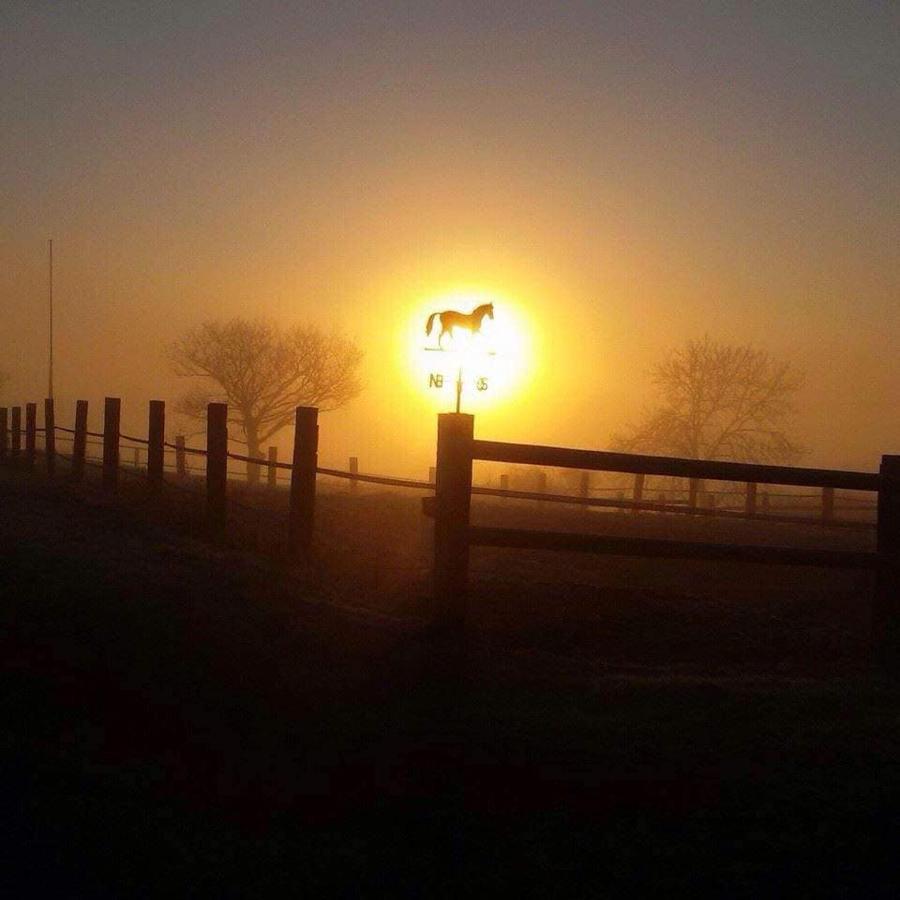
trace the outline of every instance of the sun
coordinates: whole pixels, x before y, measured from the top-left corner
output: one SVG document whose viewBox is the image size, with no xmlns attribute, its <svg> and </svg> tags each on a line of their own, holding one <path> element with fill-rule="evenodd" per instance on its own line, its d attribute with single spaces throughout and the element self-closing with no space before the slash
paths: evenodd
<svg viewBox="0 0 900 900">
<path fill-rule="evenodd" d="M 466 290 L 425 297 L 412 308 L 409 322 L 407 352 L 412 364 L 411 373 L 421 391 L 432 399 L 437 409 L 448 410 L 455 408 L 457 380 L 462 379 L 462 411 L 472 411 L 488 408 L 511 398 L 523 385 L 527 374 L 530 343 L 525 317 L 512 301 L 493 292 Z M 440 314 L 444 312 L 454 312 L 462 315 L 445 317 L 444 321 L 450 326 L 443 335 Z M 426 335 L 426 325 L 432 319 L 431 333 Z"/>
</svg>

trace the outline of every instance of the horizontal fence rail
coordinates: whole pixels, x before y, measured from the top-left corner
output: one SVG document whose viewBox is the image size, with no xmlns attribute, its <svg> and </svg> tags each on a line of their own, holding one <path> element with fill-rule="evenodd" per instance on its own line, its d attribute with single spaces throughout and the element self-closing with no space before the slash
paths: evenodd
<svg viewBox="0 0 900 900">
<path fill-rule="evenodd" d="M 438 416 L 436 495 L 433 508 L 435 519 L 435 588 L 438 613 L 446 623 L 462 624 L 466 617 L 469 547 L 478 546 L 557 551 L 570 551 L 653 558 L 713 560 L 763 564 L 870 570 L 876 572 L 875 619 L 882 640 L 889 631 L 897 636 L 889 642 L 895 657 L 900 649 L 900 456 L 884 456 L 880 473 L 777 466 L 596 451 L 473 439 L 473 417 L 457 413 Z M 477 526 L 470 525 L 471 496 L 478 494 L 616 508 L 665 512 L 684 511 L 694 515 L 730 516 L 765 521 L 811 522 L 807 519 L 770 514 L 768 494 L 762 496 L 763 511 L 759 513 L 758 483 L 821 488 L 821 523 L 866 527 L 866 523 L 837 523 L 834 518 L 836 489 L 877 493 L 877 550 L 870 552 L 629 537 L 610 535 Z M 472 485 L 472 468 L 475 460 L 545 467 L 576 469 L 583 471 L 580 496 L 549 495 L 544 491 L 510 491 L 502 478 L 500 490 Z M 702 508 L 699 504 L 702 480 L 744 482 L 743 509 Z M 687 506 L 648 502 L 644 497 L 646 475 L 690 479 Z M 589 471 L 624 473 L 635 476 L 633 499 L 601 499 L 589 495 Z M 546 486 L 545 475 L 539 479 L 542 488 Z"/>
<path fill-rule="evenodd" d="M 874 473 L 787 467 L 719 461 L 700 460 L 573 449 L 478 440 L 472 440 L 472 459 L 541 466 L 676 477 L 798 486 L 831 487 L 851 490 L 878 491 L 881 477 Z"/>
<path fill-rule="evenodd" d="M 477 526 L 471 526 L 468 531 L 470 543 L 474 545 L 524 549 L 590 552 L 610 555 L 673 559 L 694 559 L 837 568 L 874 569 L 878 558 L 876 553 L 766 546 L 721 544 L 706 542 L 693 542 L 560 532 L 552 532 Z"/>
</svg>

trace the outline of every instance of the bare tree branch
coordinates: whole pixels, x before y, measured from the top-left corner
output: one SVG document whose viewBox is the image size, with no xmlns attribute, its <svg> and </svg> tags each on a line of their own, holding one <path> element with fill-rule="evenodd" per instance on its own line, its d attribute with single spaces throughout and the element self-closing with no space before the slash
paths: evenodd
<svg viewBox="0 0 900 900">
<path fill-rule="evenodd" d="M 653 381 L 659 393 L 658 402 L 646 411 L 640 421 L 613 437 L 613 445 L 622 450 L 708 459 L 716 458 L 750 462 L 792 463 L 806 452 L 790 433 L 791 419 L 796 410 L 794 399 L 803 383 L 802 374 L 789 363 L 776 361 L 766 351 L 747 345 L 736 346 L 718 343 L 706 336 L 674 350 L 653 369 Z"/>
<path fill-rule="evenodd" d="M 168 356 L 175 372 L 182 377 L 203 379 L 204 386 L 188 392 L 178 404 L 177 411 L 193 418 L 205 417 L 207 403 L 214 399 L 229 403 L 229 422 L 239 426 L 245 434 L 249 456 L 258 456 L 263 443 L 291 422 L 296 406 L 318 406 L 323 412 L 335 409 L 352 400 L 362 389 L 358 373 L 363 354 L 351 341 L 336 332 L 324 332 L 312 325 L 296 325 L 285 330 L 270 322 L 235 318 L 225 322 L 207 321 L 191 330 L 168 348 Z"/>
</svg>

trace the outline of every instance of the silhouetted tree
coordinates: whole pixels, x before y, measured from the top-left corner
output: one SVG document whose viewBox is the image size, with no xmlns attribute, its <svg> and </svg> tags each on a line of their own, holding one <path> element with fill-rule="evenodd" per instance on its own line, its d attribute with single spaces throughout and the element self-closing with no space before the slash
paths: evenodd
<svg viewBox="0 0 900 900">
<path fill-rule="evenodd" d="M 793 463 L 806 452 L 790 433 L 791 417 L 796 410 L 794 399 L 803 382 L 803 375 L 789 362 L 776 361 L 768 352 L 749 345 L 732 345 L 715 342 L 706 336 L 674 350 L 651 371 L 659 394 L 658 402 L 647 410 L 640 421 L 613 438 L 613 446 L 620 450 L 703 459 L 719 459 L 765 463 Z"/>
<path fill-rule="evenodd" d="M 355 397 L 362 388 L 357 374 L 363 354 L 351 341 L 335 332 L 324 332 L 312 325 L 297 325 L 284 329 L 268 321 L 235 318 L 225 322 L 208 321 L 192 329 L 169 347 L 169 357 L 177 375 L 205 379 L 210 387 L 189 392 L 178 404 L 177 411 L 194 418 L 205 418 L 207 402 L 220 400 L 229 404 L 229 422 L 240 427 L 246 440 L 248 456 L 260 457 L 263 444 L 292 421 L 296 405 L 315 406 L 324 411 L 336 409 Z M 251 481 L 258 480 L 258 466 L 250 465 L 247 474 Z"/>
</svg>

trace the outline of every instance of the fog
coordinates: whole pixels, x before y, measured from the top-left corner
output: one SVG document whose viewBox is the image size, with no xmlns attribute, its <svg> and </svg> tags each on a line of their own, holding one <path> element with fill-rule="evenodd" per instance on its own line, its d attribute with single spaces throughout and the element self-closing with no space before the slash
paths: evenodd
<svg viewBox="0 0 900 900">
<path fill-rule="evenodd" d="M 452 408 L 452 394 L 428 393 L 399 339 L 415 310 L 452 291 L 473 289 L 513 305 L 531 327 L 528 371 L 517 390 L 476 412 L 478 437 L 600 448 L 653 397 L 648 372 L 669 348 L 706 333 L 719 341 L 757 344 L 805 371 L 796 426 L 811 465 L 874 469 L 882 453 L 899 452 L 900 214 L 896 8 L 875 6 L 867 18 L 833 9 L 736 11 L 720 18 L 690 5 L 676 18 L 653 10 L 529 7 L 527 15 L 433 11 L 433 16 L 332 12 L 312 18 L 278 8 L 199 4 L 194 12 L 82 11 L 32 4 L 5 8 L 0 70 L 4 85 L 0 227 L 0 367 L 10 374 L 4 405 L 44 398 L 47 379 L 47 238 L 54 238 L 56 390 L 63 425 L 76 398 L 91 399 L 96 425 L 103 395 L 122 396 L 125 428 L 142 428 L 148 398 L 174 400 L 188 387 L 167 365 L 163 348 L 195 323 L 238 315 L 339 327 L 365 350 L 362 395 L 321 420 L 320 459 L 337 467 L 356 454 L 362 470 L 422 476 L 433 461 L 437 411 Z"/>
</svg>

